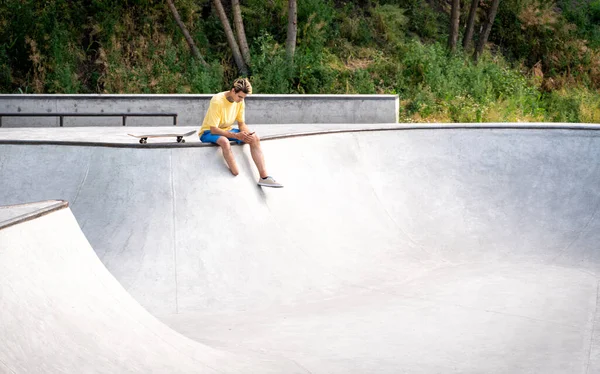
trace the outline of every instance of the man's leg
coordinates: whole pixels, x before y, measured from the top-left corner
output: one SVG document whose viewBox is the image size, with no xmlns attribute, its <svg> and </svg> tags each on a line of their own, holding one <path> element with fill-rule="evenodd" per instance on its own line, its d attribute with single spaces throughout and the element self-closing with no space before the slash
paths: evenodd
<svg viewBox="0 0 600 374">
<path fill-rule="evenodd" d="M 260 140 L 257 134 L 253 134 L 254 141 L 248 143 L 250 148 L 251 155 L 256 166 L 259 172 L 261 178 L 265 178 L 268 176 L 265 165 L 264 156 L 260 146 Z"/>
<path fill-rule="evenodd" d="M 224 158 L 231 172 L 234 176 L 238 176 L 239 172 L 231 147 L 229 139 L 222 136 L 220 136 L 217 141 L 217 144 L 221 147 Z"/>
</svg>

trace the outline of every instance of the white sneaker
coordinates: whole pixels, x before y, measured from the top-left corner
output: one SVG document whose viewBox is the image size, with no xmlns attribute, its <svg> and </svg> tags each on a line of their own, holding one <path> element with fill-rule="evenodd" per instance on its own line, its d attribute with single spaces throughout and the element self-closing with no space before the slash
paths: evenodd
<svg viewBox="0 0 600 374">
<path fill-rule="evenodd" d="M 258 182 L 256 183 L 260 186 L 266 187 L 281 188 L 283 187 L 283 185 L 277 182 L 276 182 L 274 178 L 270 176 L 265 177 L 267 178 L 259 178 Z"/>
</svg>

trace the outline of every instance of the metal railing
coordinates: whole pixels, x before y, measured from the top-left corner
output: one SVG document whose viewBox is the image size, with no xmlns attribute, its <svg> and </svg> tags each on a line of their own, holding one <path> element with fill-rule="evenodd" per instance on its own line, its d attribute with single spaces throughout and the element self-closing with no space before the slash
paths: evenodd
<svg viewBox="0 0 600 374">
<path fill-rule="evenodd" d="M 2 121 L 3 117 L 60 117 L 60 127 L 63 127 L 64 123 L 64 117 L 122 117 L 122 126 L 126 126 L 128 116 L 129 117 L 173 117 L 173 126 L 177 126 L 177 113 L 0 113 L 0 127 L 2 127 Z"/>
</svg>

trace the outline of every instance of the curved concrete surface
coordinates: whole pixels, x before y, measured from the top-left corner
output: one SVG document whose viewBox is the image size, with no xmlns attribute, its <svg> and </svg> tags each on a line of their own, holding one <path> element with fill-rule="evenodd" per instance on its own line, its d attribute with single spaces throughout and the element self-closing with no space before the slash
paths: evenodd
<svg viewBox="0 0 600 374">
<path fill-rule="evenodd" d="M 258 189 L 247 146 L 234 148 L 243 170 L 235 179 L 225 168 L 217 147 L 157 149 L 10 145 L 0 147 L 0 192 L 0 205 L 57 198 L 68 200 L 77 220 L 104 265 L 139 303 L 174 329 L 208 347 L 239 353 L 254 351 L 314 373 L 592 373 L 600 371 L 600 348 L 597 319 L 600 228 L 598 213 L 600 205 L 600 133 L 594 130 L 477 128 L 346 133 L 263 141 L 270 172 L 287 186 L 281 190 Z"/>
<path fill-rule="evenodd" d="M 0 373 L 196 373 L 305 372 L 292 363 L 266 358 L 236 355 L 202 345 L 182 336 L 158 321 L 133 300 L 101 263 L 84 236 L 71 212 L 65 205 L 62 209 L 44 213 L 39 217 L 0 230 L 0 336 Z"/>
</svg>

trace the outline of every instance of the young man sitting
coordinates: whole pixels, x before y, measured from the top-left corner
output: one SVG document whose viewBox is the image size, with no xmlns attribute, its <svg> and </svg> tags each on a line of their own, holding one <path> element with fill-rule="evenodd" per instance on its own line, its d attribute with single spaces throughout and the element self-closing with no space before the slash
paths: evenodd
<svg viewBox="0 0 600 374">
<path fill-rule="evenodd" d="M 221 147 L 224 158 L 232 174 L 236 176 L 240 173 L 231 148 L 230 141 L 234 141 L 238 144 L 249 144 L 251 155 L 260 175 L 257 185 L 268 187 L 284 187 L 267 173 L 263 154 L 261 149 L 259 137 L 255 132 L 251 132 L 245 122 L 245 105 L 244 98 L 252 93 L 251 83 L 245 78 L 235 79 L 231 90 L 219 93 L 212 97 L 201 128 L 199 132 L 200 140 L 204 142 L 217 144 Z M 238 129 L 232 127 L 236 120 L 238 124 Z"/>
</svg>

